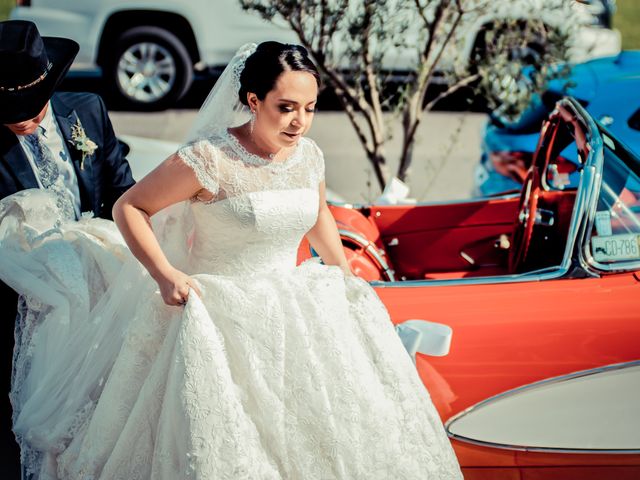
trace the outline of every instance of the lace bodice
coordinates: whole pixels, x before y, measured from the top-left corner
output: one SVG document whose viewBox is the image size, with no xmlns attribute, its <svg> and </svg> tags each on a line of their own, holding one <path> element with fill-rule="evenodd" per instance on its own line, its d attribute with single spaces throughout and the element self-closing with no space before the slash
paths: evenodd
<svg viewBox="0 0 640 480">
<path fill-rule="evenodd" d="M 318 184 L 324 177 L 324 163 L 321 151 L 312 140 L 302 138 L 290 156 L 284 162 L 271 161 L 250 153 L 241 145 L 234 135 L 225 130 L 185 146 L 178 151 L 179 157 L 193 169 L 200 183 L 213 197 L 205 202 L 195 198 L 191 206 L 194 224 L 189 257 L 189 273 L 212 273 L 226 275 L 243 275 L 277 269 L 286 269 L 295 267 L 297 248 L 304 234 L 315 224 L 319 206 Z"/>
</svg>

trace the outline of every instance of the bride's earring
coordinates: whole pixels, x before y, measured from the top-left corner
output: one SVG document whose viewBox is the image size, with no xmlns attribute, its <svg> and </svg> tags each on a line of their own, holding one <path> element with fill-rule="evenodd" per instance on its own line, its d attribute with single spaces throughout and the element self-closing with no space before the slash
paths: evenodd
<svg viewBox="0 0 640 480">
<path fill-rule="evenodd" d="M 253 110 L 251 110 L 251 115 L 249 127 L 250 127 L 250 133 L 251 137 L 253 135 L 255 120 L 255 111 Z"/>
</svg>

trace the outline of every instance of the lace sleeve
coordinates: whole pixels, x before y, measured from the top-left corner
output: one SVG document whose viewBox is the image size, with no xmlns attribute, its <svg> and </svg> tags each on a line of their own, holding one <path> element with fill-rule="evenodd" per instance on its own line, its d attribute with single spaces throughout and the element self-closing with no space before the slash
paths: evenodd
<svg viewBox="0 0 640 480">
<path fill-rule="evenodd" d="M 216 148 L 209 140 L 201 140 L 196 142 L 185 145 L 178 150 L 177 154 L 182 161 L 192 169 L 202 187 L 208 191 L 216 198 L 219 188 Z"/>
<path fill-rule="evenodd" d="M 312 171 L 316 182 L 319 183 L 325 180 L 325 164 L 323 152 L 313 140 L 307 139 L 310 145 L 311 155 Z"/>
</svg>

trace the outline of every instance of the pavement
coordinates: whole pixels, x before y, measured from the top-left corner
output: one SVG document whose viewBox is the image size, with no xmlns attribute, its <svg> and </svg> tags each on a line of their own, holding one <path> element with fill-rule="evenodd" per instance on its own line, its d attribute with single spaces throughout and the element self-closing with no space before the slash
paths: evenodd
<svg viewBox="0 0 640 480">
<path fill-rule="evenodd" d="M 473 170 L 480 156 L 481 129 L 486 116 L 477 112 L 427 112 L 418 129 L 413 161 L 408 182 L 410 189 L 409 196 L 419 201 L 447 201 L 468 198 L 472 190 Z M 327 186 L 346 201 L 360 203 L 373 202 L 381 193 L 371 166 L 345 113 L 333 112 L 318 112 L 308 134 L 323 150 L 325 157 Z M 162 112 L 124 112 L 112 111 L 110 115 L 117 135 L 135 136 L 180 143 L 184 138 L 197 113 L 197 110 L 169 110 Z M 389 124 L 396 127 L 392 129 L 393 137 L 386 147 L 390 173 L 397 169 L 401 134 L 400 121 L 388 115 Z"/>
</svg>

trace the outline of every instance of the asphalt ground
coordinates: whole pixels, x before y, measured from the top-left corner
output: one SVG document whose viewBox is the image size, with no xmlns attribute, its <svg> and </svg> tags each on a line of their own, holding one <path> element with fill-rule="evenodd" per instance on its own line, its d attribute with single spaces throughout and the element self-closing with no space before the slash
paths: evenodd
<svg viewBox="0 0 640 480">
<path fill-rule="evenodd" d="M 409 178 L 410 196 L 419 201 L 443 201 L 468 198 L 472 189 L 474 168 L 480 156 L 481 131 L 485 118 L 484 114 L 457 112 L 431 112 L 426 114 L 418 130 L 414 156 Z M 357 137 L 346 115 L 341 112 L 318 112 L 307 136 L 317 141 L 325 156 L 327 186 L 346 201 L 360 203 L 373 202 L 381 193 L 371 166 Z M 198 111 L 185 109 L 151 113 L 135 112 L 110 112 L 116 133 L 170 141 L 179 143 L 184 139 Z M 398 120 L 387 118 L 395 134 L 386 147 L 388 154 L 390 173 L 397 170 L 401 133 Z"/>
</svg>

